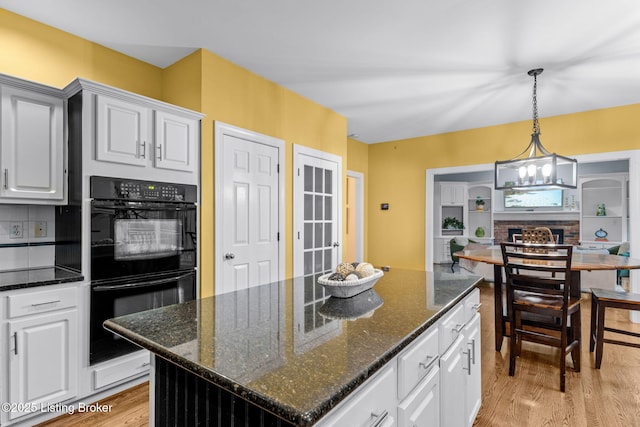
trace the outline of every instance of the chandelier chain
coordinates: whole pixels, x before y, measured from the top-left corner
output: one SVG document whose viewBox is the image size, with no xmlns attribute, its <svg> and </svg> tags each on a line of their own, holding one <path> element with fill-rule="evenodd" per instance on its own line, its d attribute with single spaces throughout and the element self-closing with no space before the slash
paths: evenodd
<svg viewBox="0 0 640 427">
<path fill-rule="evenodd" d="M 537 97 L 537 73 L 532 74 L 534 78 L 533 93 L 532 99 L 533 119 L 533 134 L 540 134 L 540 129 L 538 120 Z"/>
</svg>

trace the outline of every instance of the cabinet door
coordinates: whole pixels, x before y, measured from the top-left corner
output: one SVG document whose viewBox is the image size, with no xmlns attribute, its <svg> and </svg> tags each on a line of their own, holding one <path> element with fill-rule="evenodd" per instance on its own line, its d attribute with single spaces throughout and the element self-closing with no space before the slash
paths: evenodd
<svg viewBox="0 0 640 427">
<path fill-rule="evenodd" d="M 398 407 L 398 427 L 439 427 L 440 425 L 440 373 L 438 368 L 435 368 L 416 388 Z"/>
<path fill-rule="evenodd" d="M 466 426 L 472 426 L 480 408 L 482 395 L 481 384 L 481 353 L 480 330 L 480 316 L 477 312 L 470 322 L 468 322 L 464 330 L 464 335 L 467 348 L 465 351 L 470 353 L 462 355 L 468 357 L 468 370 L 465 370 L 466 378 L 466 398 L 465 400 Z"/>
<path fill-rule="evenodd" d="M 358 389 L 340 406 L 331 412 L 316 425 L 320 427 L 367 426 L 374 425 L 381 427 L 391 427 L 396 426 L 397 398 L 397 373 L 395 362 L 383 368 Z"/>
<path fill-rule="evenodd" d="M 138 166 L 146 166 L 150 148 L 150 144 L 148 124 L 149 109 L 144 107 L 97 94 L 96 143 L 96 160 L 106 161 Z"/>
<path fill-rule="evenodd" d="M 441 373 L 441 394 L 440 398 L 441 406 L 441 425 L 448 427 L 462 427 L 466 425 L 466 419 L 464 398 L 460 398 L 461 393 L 464 393 L 466 370 L 467 356 L 464 350 L 465 342 L 464 338 L 461 334 L 449 349 L 441 357 L 440 371 Z"/>
<path fill-rule="evenodd" d="M 30 403 L 38 406 L 58 403 L 74 397 L 77 393 L 77 350 L 78 346 L 77 329 L 77 311 L 73 309 L 40 316 L 31 316 L 21 320 L 9 321 L 9 336 L 10 340 L 9 367 L 10 372 L 8 402 L 17 403 Z M 11 420 L 27 413 L 25 412 L 14 412 L 8 415 Z"/>
<path fill-rule="evenodd" d="M 155 111 L 155 148 L 154 165 L 158 168 L 194 172 L 197 146 L 198 140 L 198 121 L 189 119 L 161 111 Z"/>
<path fill-rule="evenodd" d="M 441 183 L 441 205 L 448 205 L 463 206 L 465 202 L 465 184 L 449 183 Z"/>
<path fill-rule="evenodd" d="M 49 95 L 8 87 L 2 87 L 2 120 L 0 161 L 2 172 L 2 184 L 0 191 L 0 196 L 12 198 L 60 201 L 64 199 L 64 144 L 63 129 L 64 123 L 63 100 Z"/>
</svg>

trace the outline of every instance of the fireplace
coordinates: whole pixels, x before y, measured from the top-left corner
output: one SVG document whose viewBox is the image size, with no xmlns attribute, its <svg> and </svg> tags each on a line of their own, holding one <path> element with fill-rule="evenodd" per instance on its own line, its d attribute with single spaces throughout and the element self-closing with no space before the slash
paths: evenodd
<svg viewBox="0 0 640 427">
<path fill-rule="evenodd" d="M 560 228 L 550 228 L 551 232 L 554 236 L 557 235 L 558 237 L 558 244 L 563 244 L 564 242 L 564 229 Z M 522 228 L 508 228 L 508 241 L 513 241 L 513 235 L 516 234 L 522 234 Z"/>
<path fill-rule="evenodd" d="M 521 233 L 521 230 L 525 228 L 546 227 L 552 230 L 552 234 L 558 234 L 560 243 L 571 245 L 579 245 L 580 225 L 578 220 L 569 219 L 557 220 L 539 220 L 525 219 L 524 217 L 521 219 L 499 219 L 494 221 L 494 240 L 496 244 L 504 241 L 513 242 L 512 238 L 513 234 Z"/>
</svg>

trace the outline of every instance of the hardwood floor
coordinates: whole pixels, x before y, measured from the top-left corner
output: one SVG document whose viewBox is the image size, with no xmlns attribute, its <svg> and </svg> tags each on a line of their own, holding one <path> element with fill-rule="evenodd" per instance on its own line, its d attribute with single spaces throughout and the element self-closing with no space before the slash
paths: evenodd
<svg viewBox="0 0 640 427">
<path fill-rule="evenodd" d="M 64 415 L 47 422 L 39 424 L 38 427 L 119 427 L 145 427 L 149 425 L 149 383 L 143 383 L 106 399 L 99 401 L 100 405 L 112 405 L 110 412 L 102 413 L 77 413 L 70 415 Z"/>
<path fill-rule="evenodd" d="M 508 377 L 508 344 L 506 339 L 501 352 L 494 352 L 493 314 L 493 290 L 491 284 L 481 285 L 482 346 L 482 364 L 483 402 L 474 427 L 549 426 L 585 427 L 640 426 L 640 349 L 605 344 L 602 367 L 599 371 L 594 368 L 594 354 L 589 352 L 589 336 L 590 300 L 587 294 L 583 294 L 582 311 L 582 368 L 580 373 L 574 372 L 569 357 L 565 393 L 559 392 L 559 372 L 556 349 L 527 342 L 523 343 L 522 356 L 518 359 L 515 377 Z M 148 426 L 148 384 L 143 384 L 100 402 L 113 405 L 111 414 L 78 414 L 63 416 L 41 425 L 46 427 L 93 426 Z M 640 324 L 631 324 L 626 311 L 607 309 L 607 325 L 640 332 Z"/>
<path fill-rule="evenodd" d="M 589 427 L 640 426 L 640 350 L 628 347 L 605 344 L 601 369 L 596 371 L 594 353 L 589 353 L 590 295 L 583 292 L 582 311 L 582 330 L 581 373 L 574 372 L 571 357 L 567 357 L 566 393 L 559 392 L 558 349 L 524 341 L 521 356 L 517 361 L 515 377 L 508 377 L 509 354 L 507 339 L 503 344 L 501 352 L 496 352 L 494 346 L 493 317 L 493 285 L 486 284 L 481 287 L 482 345 L 482 374 L 483 402 L 474 426 L 508 427 L 545 426 L 585 426 Z M 634 324 L 629 321 L 628 311 L 607 309 L 606 325 L 640 332 L 640 324 Z"/>
</svg>

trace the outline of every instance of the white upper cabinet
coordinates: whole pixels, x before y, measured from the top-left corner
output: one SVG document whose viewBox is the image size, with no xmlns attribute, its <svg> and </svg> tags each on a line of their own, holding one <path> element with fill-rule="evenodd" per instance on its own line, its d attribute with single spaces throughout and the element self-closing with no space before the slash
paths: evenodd
<svg viewBox="0 0 640 427">
<path fill-rule="evenodd" d="M 155 147 L 154 163 L 155 167 L 159 168 L 192 172 L 196 170 L 195 165 L 195 152 L 197 148 L 198 140 L 198 121 L 162 111 L 155 111 L 154 123 L 155 125 Z"/>
<path fill-rule="evenodd" d="M 0 163 L 1 176 L 0 203 L 59 204 L 66 203 L 66 186 L 64 124 L 64 101 L 61 93 L 56 95 L 56 90 L 16 79 L 0 76 L 1 104 Z"/>
<path fill-rule="evenodd" d="M 128 102 L 102 95 L 97 95 L 96 134 L 96 160 L 144 167 L 151 166 L 163 169 L 190 172 L 194 172 L 199 130 L 198 120 Z M 150 130 L 149 122 L 153 119 L 153 134 Z"/>
<path fill-rule="evenodd" d="M 150 112 L 148 108 L 99 94 L 96 101 L 97 107 L 96 136 L 97 140 L 96 153 L 96 160 L 120 163 L 144 167 L 147 163 L 150 138 L 148 125 Z"/>
<path fill-rule="evenodd" d="M 82 152 L 83 173 L 90 175 L 113 176 L 128 178 L 191 184 L 197 184 L 199 180 L 200 125 L 203 114 L 161 101 L 113 87 L 83 79 L 76 79 L 63 90 L 69 98 L 81 99 L 81 117 L 71 118 L 81 125 L 82 147 L 87 147 Z"/>
<path fill-rule="evenodd" d="M 465 197 L 466 183 L 447 183 L 443 182 L 440 187 L 441 189 L 441 204 L 448 206 L 463 206 L 465 203 Z"/>
</svg>

